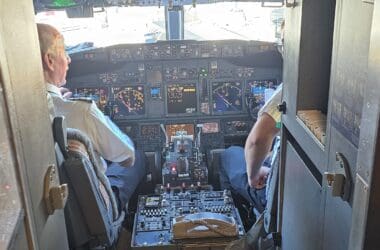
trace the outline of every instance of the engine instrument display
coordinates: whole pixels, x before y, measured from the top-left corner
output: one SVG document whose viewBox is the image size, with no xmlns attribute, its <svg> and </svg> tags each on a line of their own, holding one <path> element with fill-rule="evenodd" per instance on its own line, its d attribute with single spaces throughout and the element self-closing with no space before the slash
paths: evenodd
<svg viewBox="0 0 380 250">
<path fill-rule="evenodd" d="M 212 85 L 212 92 L 213 112 L 235 112 L 242 111 L 242 83 L 238 82 L 213 82 Z"/>
<path fill-rule="evenodd" d="M 104 112 L 105 105 L 107 104 L 108 98 L 108 89 L 106 88 L 75 88 L 73 92 L 73 98 L 81 98 L 83 97 L 90 98 L 95 101 L 96 105 L 97 103 L 98 108 Z"/>
<path fill-rule="evenodd" d="M 192 124 L 171 124 L 166 126 L 165 128 L 170 141 L 172 137 L 184 135 L 185 136 L 189 136 L 194 135 L 194 125 Z"/>
<path fill-rule="evenodd" d="M 250 107 L 250 112 L 254 114 L 257 114 L 260 109 L 265 103 L 266 99 L 267 101 L 273 93 L 277 86 L 275 80 L 256 80 L 248 82 L 247 87 L 248 88 L 247 92 L 250 93 L 251 99 L 250 97 L 249 109 Z"/>
<path fill-rule="evenodd" d="M 197 112 L 197 102 L 196 89 L 195 84 L 171 84 L 167 86 L 167 110 L 168 114 L 191 114 Z"/>
<path fill-rule="evenodd" d="M 115 103 L 114 108 L 114 118 L 119 119 L 124 118 L 130 116 L 141 115 L 145 115 L 145 111 L 144 86 L 129 86 L 127 87 L 112 87 L 112 91 L 114 98 Z"/>
</svg>

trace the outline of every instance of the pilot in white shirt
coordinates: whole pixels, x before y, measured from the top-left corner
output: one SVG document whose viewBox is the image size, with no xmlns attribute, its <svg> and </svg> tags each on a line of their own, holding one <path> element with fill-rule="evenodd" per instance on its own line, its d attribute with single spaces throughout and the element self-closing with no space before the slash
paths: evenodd
<svg viewBox="0 0 380 250">
<path fill-rule="evenodd" d="M 64 116 L 68 127 L 74 128 L 80 130 L 87 135 L 92 143 L 97 154 L 101 157 L 113 163 L 108 166 L 104 160 L 103 161 L 106 170 L 106 174 L 115 193 L 118 199 L 120 209 L 123 209 L 139 183 L 143 178 L 145 174 L 145 159 L 142 152 L 136 152 L 133 144 L 130 138 L 125 134 L 106 116 L 98 109 L 94 102 L 78 101 L 73 101 L 65 99 L 62 95 L 60 89 L 66 82 L 66 73 L 71 60 L 69 56 L 65 53 L 64 39 L 58 30 L 51 26 L 46 24 L 37 24 L 38 35 L 39 37 L 43 71 L 48 93 L 48 100 L 53 102 L 55 108 L 49 107 L 49 111 L 54 111 L 54 115 Z"/>
<path fill-rule="evenodd" d="M 64 99 L 60 91 L 60 88 L 51 84 L 47 84 L 47 92 L 51 95 L 55 109 L 55 115 L 64 116 L 66 121 L 67 127 L 75 128 L 85 133 L 90 139 L 97 153 L 105 159 L 112 162 L 124 162 L 130 158 L 130 162 L 134 162 L 134 145 L 130 138 L 122 132 L 120 130 L 112 121 L 99 110 L 94 102 L 71 100 Z"/>
</svg>

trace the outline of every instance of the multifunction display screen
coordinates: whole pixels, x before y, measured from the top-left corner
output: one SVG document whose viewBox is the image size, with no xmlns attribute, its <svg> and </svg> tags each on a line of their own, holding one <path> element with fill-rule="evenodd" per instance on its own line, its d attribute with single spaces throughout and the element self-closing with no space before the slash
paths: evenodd
<svg viewBox="0 0 380 250">
<path fill-rule="evenodd" d="M 195 84 L 171 84 L 167 86 L 167 114 L 191 114 L 197 112 L 197 101 L 196 88 Z"/>
</svg>

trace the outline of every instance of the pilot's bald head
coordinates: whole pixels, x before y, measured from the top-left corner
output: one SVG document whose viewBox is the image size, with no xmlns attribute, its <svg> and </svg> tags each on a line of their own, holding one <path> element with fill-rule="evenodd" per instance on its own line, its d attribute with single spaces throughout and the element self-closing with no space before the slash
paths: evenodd
<svg viewBox="0 0 380 250">
<path fill-rule="evenodd" d="M 59 50 L 63 47 L 64 48 L 63 36 L 62 35 L 57 29 L 50 25 L 46 24 L 38 23 L 37 26 L 38 33 L 40 46 L 41 54 L 42 55 L 44 55 L 49 52 L 55 54 L 57 54 Z"/>
<path fill-rule="evenodd" d="M 43 64 L 44 76 L 46 82 L 60 87 L 66 83 L 66 72 L 68 69 L 68 65 L 71 61 L 65 51 L 64 40 L 63 36 L 57 29 L 50 25 L 46 24 L 38 23 L 37 26 L 38 33 L 40 46 L 41 56 Z"/>
</svg>

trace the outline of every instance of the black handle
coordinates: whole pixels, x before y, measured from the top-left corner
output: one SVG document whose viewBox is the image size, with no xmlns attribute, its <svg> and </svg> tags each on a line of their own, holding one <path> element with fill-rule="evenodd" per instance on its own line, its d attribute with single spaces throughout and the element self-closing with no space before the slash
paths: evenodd
<svg viewBox="0 0 380 250">
<path fill-rule="evenodd" d="M 278 111 L 282 113 L 282 114 L 286 114 L 286 103 L 284 100 L 282 103 L 277 106 Z"/>
</svg>

